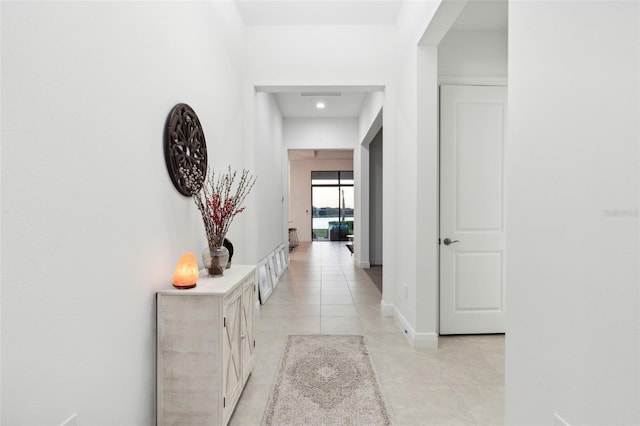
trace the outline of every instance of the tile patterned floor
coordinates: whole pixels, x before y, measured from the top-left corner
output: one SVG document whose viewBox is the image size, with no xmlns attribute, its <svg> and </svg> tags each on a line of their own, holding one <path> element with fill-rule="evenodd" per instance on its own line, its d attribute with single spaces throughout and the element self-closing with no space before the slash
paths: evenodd
<svg viewBox="0 0 640 426">
<path fill-rule="evenodd" d="M 268 301 L 256 314 L 255 331 L 257 343 L 254 369 L 230 422 L 234 426 L 260 425 L 269 394 L 276 378 L 277 368 L 288 334 L 362 334 L 369 348 L 383 389 L 397 425 L 503 425 L 504 373 L 504 335 L 440 337 L 440 348 L 431 350 L 415 350 L 410 347 L 401 332 L 394 324 L 393 319 L 380 314 L 380 293 L 366 273 L 353 265 L 351 254 L 342 243 L 318 242 L 300 244 L 291 254 L 290 267 Z"/>
</svg>

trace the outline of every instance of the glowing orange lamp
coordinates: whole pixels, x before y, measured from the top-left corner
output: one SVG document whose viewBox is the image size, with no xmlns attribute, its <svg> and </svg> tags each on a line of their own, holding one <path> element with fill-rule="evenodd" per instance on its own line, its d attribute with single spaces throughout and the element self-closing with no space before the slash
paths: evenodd
<svg viewBox="0 0 640 426">
<path fill-rule="evenodd" d="M 199 274 L 196 255 L 190 252 L 183 255 L 180 259 L 175 269 L 173 277 L 173 286 L 179 289 L 186 289 L 195 288 Z"/>
</svg>

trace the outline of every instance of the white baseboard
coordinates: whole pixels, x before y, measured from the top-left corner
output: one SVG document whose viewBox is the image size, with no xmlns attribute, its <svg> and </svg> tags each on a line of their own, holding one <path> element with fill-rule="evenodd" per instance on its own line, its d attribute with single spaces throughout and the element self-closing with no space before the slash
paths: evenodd
<svg viewBox="0 0 640 426">
<path fill-rule="evenodd" d="M 368 261 L 360 261 L 357 265 L 358 267 L 366 269 L 370 268 L 370 262 Z"/>
<path fill-rule="evenodd" d="M 414 338 L 414 348 L 419 349 L 438 349 L 438 335 L 435 333 L 415 333 Z"/>
<path fill-rule="evenodd" d="M 416 333 L 414 329 L 410 326 L 408 322 L 400 312 L 399 310 L 394 307 L 393 316 L 396 324 L 402 331 L 405 337 L 411 346 L 416 349 L 432 349 L 438 347 L 438 335 L 435 333 Z"/>
<path fill-rule="evenodd" d="M 398 326 L 409 343 L 413 347 L 414 345 L 414 336 L 415 334 L 412 328 L 398 309 L 394 307 L 393 316 L 396 326 Z"/>
<path fill-rule="evenodd" d="M 381 300 L 381 311 L 382 315 L 388 317 L 393 317 L 394 307 L 393 305 L 386 304 L 384 300 Z"/>
</svg>

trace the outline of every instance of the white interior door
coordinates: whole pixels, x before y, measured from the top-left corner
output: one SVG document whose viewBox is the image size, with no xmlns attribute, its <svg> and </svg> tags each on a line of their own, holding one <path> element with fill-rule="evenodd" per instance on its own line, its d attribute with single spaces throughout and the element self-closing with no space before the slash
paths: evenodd
<svg viewBox="0 0 640 426">
<path fill-rule="evenodd" d="M 440 334 L 504 333 L 505 327 L 505 261 L 504 256 L 505 202 L 504 152 L 506 132 L 506 114 L 507 88 L 499 86 L 443 86 L 440 91 L 440 258 Z"/>
</svg>

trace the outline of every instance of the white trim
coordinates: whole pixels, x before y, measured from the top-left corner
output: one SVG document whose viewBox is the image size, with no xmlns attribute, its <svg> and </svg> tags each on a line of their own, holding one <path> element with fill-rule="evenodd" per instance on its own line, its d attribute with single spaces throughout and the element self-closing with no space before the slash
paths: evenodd
<svg viewBox="0 0 640 426">
<path fill-rule="evenodd" d="M 414 340 L 414 349 L 438 349 L 438 334 L 434 333 L 415 333 Z"/>
<path fill-rule="evenodd" d="M 384 300 L 381 300 L 381 311 L 382 315 L 388 317 L 392 317 L 393 315 L 394 309 L 394 305 L 387 304 Z"/>
<path fill-rule="evenodd" d="M 409 343 L 411 347 L 414 347 L 415 333 L 413 329 L 409 324 L 402 314 L 398 309 L 394 307 L 393 317 L 396 324 L 398 326 Z"/>
<path fill-rule="evenodd" d="M 554 426 L 570 426 L 570 424 L 560 416 L 556 413 L 554 413 L 554 419 L 553 417 L 554 422 Z"/>
<path fill-rule="evenodd" d="M 78 424 L 77 413 L 74 413 L 68 418 L 66 420 L 62 422 L 60 426 L 78 426 Z"/>
<path fill-rule="evenodd" d="M 508 82 L 508 77 L 504 76 L 467 76 L 445 75 L 438 75 L 438 85 L 446 84 L 455 85 L 469 85 L 492 86 L 507 86 Z"/>
<path fill-rule="evenodd" d="M 357 266 L 361 268 L 367 269 L 370 268 L 370 262 L 368 261 L 360 261 L 358 265 Z"/>
<path fill-rule="evenodd" d="M 410 326 L 408 322 L 396 307 L 393 308 L 393 316 L 396 324 L 400 329 L 411 346 L 415 349 L 438 349 L 438 335 L 435 333 L 416 333 L 414 329 Z"/>
</svg>

